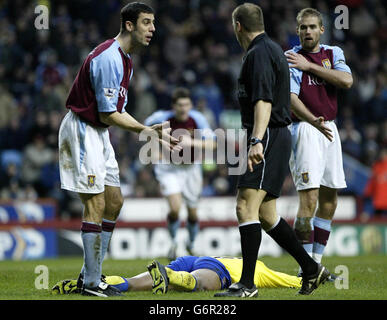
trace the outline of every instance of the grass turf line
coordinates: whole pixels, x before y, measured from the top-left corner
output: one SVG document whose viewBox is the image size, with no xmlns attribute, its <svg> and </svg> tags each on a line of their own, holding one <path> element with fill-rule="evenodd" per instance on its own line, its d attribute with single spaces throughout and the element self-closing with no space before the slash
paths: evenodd
<svg viewBox="0 0 387 320">
<path fill-rule="evenodd" d="M 259 289 L 259 300 L 279 300 L 283 299 L 308 300 L 314 299 L 319 300 L 365 300 L 370 299 L 374 300 L 387 299 L 387 256 L 381 255 L 371 255 L 355 257 L 324 257 L 323 264 L 333 273 L 337 265 L 346 265 L 349 270 L 349 289 L 336 289 L 334 283 L 327 283 L 320 287 L 310 296 L 296 296 L 297 289 L 278 288 L 268 289 Z M 76 279 L 82 265 L 82 258 L 77 257 L 27 261 L 0 261 L 0 300 L 67 300 L 104 299 L 95 297 L 84 297 L 80 295 L 51 295 L 51 287 L 58 281 L 64 279 Z M 123 297 L 112 297 L 108 299 L 125 300 L 129 299 L 140 300 L 222 300 L 213 296 L 214 292 L 193 292 L 195 293 L 169 291 L 167 295 L 154 295 L 150 292 L 126 292 Z M 150 260 L 139 259 L 135 260 L 105 260 L 102 271 L 107 275 L 118 275 L 129 277 L 145 271 Z M 267 266 L 274 270 L 294 274 L 298 273 L 298 265 L 288 254 L 278 258 L 268 257 L 260 258 Z M 47 265 L 49 272 L 49 290 L 39 290 L 35 288 L 35 280 L 38 275 L 34 272 L 37 265 Z M 167 264 L 167 259 L 160 258 L 159 262 Z"/>
</svg>

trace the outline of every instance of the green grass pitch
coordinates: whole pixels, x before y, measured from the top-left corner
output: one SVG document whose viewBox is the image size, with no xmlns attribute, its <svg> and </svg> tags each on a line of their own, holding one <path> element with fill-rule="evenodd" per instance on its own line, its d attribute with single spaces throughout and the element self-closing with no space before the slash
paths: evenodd
<svg viewBox="0 0 387 320">
<path fill-rule="evenodd" d="M 347 257 L 324 257 L 323 263 L 332 273 L 338 265 L 345 265 L 348 269 L 348 289 L 337 289 L 334 283 L 326 283 L 317 290 L 310 296 L 296 296 L 297 289 L 285 289 L 281 288 L 271 289 L 260 289 L 258 299 L 270 300 L 287 299 L 303 300 L 301 299 L 332 300 L 371 299 L 376 300 L 387 299 L 387 256 L 382 255 Z M 52 296 L 50 289 L 56 282 L 63 279 L 76 278 L 82 265 L 82 258 L 64 258 L 28 261 L 0 261 L 0 300 L 57 300 L 104 299 L 92 297 L 84 297 L 80 295 Z M 144 300 L 170 299 L 175 300 L 220 300 L 213 297 L 214 292 L 198 292 L 190 293 L 169 291 L 167 295 L 157 296 L 149 292 L 126 292 L 123 297 L 109 298 L 123 300 L 127 299 Z M 107 275 L 118 275 L 129 277 L 145 271 L 150 260 L 108 260 L 104 261 L 103 272 Z M 268 257 L 262 257 L 261 259 L 269 268 L 295 275 L 299 269 L 296 263 L 288 254 L 278 258 Z M 47 266 L 49 273 L 49 289 L 35 289 L 35 279 L 40 275 L 35 273 L 35 268 L 39 265 Z M 167 260 L 160 257 L 159 261 L 166 264 Z"/>
</svg>

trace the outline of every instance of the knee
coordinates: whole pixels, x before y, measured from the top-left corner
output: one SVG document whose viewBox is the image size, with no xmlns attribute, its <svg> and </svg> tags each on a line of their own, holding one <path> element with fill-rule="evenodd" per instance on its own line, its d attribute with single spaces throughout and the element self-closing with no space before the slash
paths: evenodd
<svg viewBox="0 0 387 320">
<path fill-rule="evenodd" d="M 124 200 L 121 194 L 119 194 L 110 201 L 110 203 L 107 203 L 106 206 L 107 211 L 109 211 L 109 214 L 113 215 L 117 218 L 123 206 Z"/>
<path fill-rule="evenodd" d="M 248 209 L 246 201 L 245 201 L 242 200 L 237 202 L 236 209 L 237 218 L 239 223 L 243 223 L 249 221 L 254 219 Z M 257 217 L 254 218 L 257 219 Z"/>
<path fill-rule="evenodd" d="M 169 218 L 172 220 L 176 220 L 178 219 L 181 206 L 180 203 L 177 202 L 170 205 Z"/>
<path fill-rule="evenodd" d="M 301 216 L 313 217 L 317 204 L 318 200 L 318 193 L 316 192 L 308 192 L 310 193 L 306 193 L 301 197 L 300 201 L 300 205 L 299 212 Z"/>
</svg>

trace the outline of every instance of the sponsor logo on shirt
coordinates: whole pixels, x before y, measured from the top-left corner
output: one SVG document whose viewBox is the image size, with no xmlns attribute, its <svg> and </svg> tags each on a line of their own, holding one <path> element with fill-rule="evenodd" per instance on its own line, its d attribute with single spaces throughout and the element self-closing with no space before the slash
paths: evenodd
<svg viewBox="0 0 387 320">
<path fill-rule="evenodd" d="M 117 90 L 114 88 L 103 88 L 105 97 L 109 98 L 110 99 L 114 97 L 116 93 Z"/>
<path fill-rule="evenodd" d="M 120 86 L 119 95 L 122 99 L 123 98 L 126 97 L 127 93 L 128 90 L 122 86 Z"/>
</svg>

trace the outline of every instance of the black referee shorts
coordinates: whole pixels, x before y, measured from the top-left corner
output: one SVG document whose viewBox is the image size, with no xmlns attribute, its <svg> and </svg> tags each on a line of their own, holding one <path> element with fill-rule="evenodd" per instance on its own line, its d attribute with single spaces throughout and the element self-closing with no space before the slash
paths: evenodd
<svg viewBox="0 0 387 320">
<path fill-rule="evenodd" d="M 289 161 L 291 150 L 291 136 L 287 127 L 281 127 L 279 128 L 267 128 L 263 141 L 264 153 L 264 160 L 260 163 L 253 166 L 253 172 L 250 172 L 248 168 L 244 174 L 239 176 L 238 183 L 238 188 L 242 188 L 263 189 L 271 196 L 278 198 L 280 195 L 283 183 L 289 171 Z"/>
</svg>

